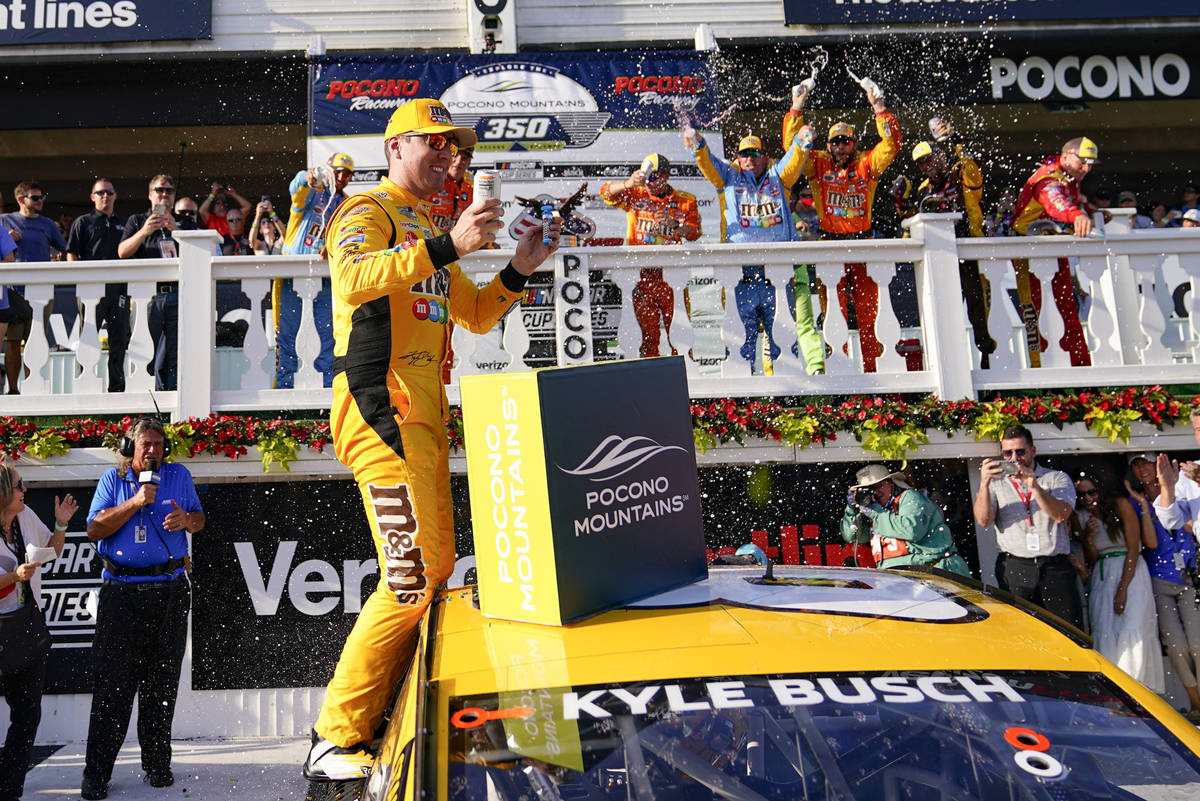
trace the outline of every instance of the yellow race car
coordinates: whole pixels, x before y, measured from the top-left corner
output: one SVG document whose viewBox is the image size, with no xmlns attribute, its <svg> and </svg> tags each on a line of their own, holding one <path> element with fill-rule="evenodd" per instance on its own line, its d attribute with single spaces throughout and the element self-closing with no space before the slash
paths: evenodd
<svg viewBox="0 0 1200 801">
<path fill-rule="evenodd" d="M 709 578 L 573 624 L 555 627 L 490 619 L 480 615 L 474 586 L 443 591 L 427 616 L 417 654 L 401 689 L 375 767 L 363 786 L 330 786 L 330 798 L 530 801 L 842 799 L 991 801 L 995 799 L 1200 799 L 1200 733 L 1166 703 L 1091 649 L 1086 636 L 1046 613 L 971 581 L 933 569 L 771 568 L 711 568 Z"/>
</svg>

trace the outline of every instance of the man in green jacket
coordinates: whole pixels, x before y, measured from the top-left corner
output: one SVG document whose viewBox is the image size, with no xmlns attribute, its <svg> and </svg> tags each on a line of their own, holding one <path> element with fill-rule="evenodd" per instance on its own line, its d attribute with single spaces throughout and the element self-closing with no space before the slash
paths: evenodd
<svg viewBox="0 0 1200 801">
<path fill-rule="evenodd" d="M 930 565 L 966 576 L 970 575 L 968 567 L 957 551 L 941 512 L 930 500 L 907 484 L 901 472 L 890 473 L 884 465 L 872 464 L 858 471 L 841 523 L 842 540 L 863 544 L 870 543 L 877 566 L 881 568 L 909 565 Z"/>
</svg>

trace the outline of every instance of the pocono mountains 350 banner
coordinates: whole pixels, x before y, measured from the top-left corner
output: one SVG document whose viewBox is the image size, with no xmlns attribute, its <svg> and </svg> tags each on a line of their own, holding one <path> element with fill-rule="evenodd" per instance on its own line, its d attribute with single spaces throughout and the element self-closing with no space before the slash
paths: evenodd
<svg viewBox="0 0 1200 801">
<path fill-rule="evenodd" d="M 546 193 L 561 199 L 574 195 L 585 182 L 590 197 L 579 210 L 597 223 L 596 244 L 623 244 L 625 213 L 607 207 L 597 197 L 603 181 L 626 178 L 648 153 L 659 152 L 671 159 L 672 186 L 697 196 L 706 239 L 719 239 L 719 219 L 714 188 L 700 175 L 692 155 L 682 142 L 680 112 L 689 114 L 717 154 L 723 151 L 713 123 L 719 115 L 712 75 L 704 55 L 687 51 L 495 55 L 412 55 L 316 61 L 311 71 L 312 111 L 309 145 L 310 163 L 322 163 L 335 152 L 347 152 L 356 160 L 355 189 L 375 181 L 384 171 L 382 133 L 393 110 L 415 98 L 435 97 L 446 105 L 456 124 L 475 129 L 479 139 L 471 169 L 489 168 L 500 171 L 506 223 L 514 219 L 513 198 Z M 777 143 L 778 131 L 762 132 Z"/>
<path fill-rule="evenodd" d="M 1119 19 L 1154 17 L 1174 17 L 1195 15 L 1195 9 L 1174 0 L 1144 0 L 1134 3 L 1123 0 L 783 0 L 786 24 L 834 24 L 857 23 L 873 24 L 894 23 L 989 22 L 1048 20 Z"/>
</svg>

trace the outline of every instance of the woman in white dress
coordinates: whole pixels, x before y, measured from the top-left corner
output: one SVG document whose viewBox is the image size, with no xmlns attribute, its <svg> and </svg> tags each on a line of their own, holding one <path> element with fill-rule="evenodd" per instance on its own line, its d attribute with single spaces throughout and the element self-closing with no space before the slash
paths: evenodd
<svg viewBox="0 0 1200 801">
<path fill-rule="evenodd" d="M 1089 607 L 1096 650 L 1154 692 L 1162 693 L 1165 689 L 1161 644 L 1159 640 L 1154 598 L 1148 570 L 1141 556 L 1141 546 L 1155 547 L 1155 532 L 1151 526 L 1143 527 L 1130 501 L 1106 491 L 1095 479 L 1085 476 L 1076 481 L 1077 515 L 1081 529 L 1085 555 L 1091 568 Z"/>
</svg>

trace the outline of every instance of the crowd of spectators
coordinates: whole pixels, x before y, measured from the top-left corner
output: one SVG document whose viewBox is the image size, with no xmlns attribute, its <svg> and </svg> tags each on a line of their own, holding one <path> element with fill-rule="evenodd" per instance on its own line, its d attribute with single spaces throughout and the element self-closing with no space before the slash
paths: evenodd
<svg viewBox="0 0 1200 801">
<path fill-rule="evenodd" d="M 912 147 L 888 193 L 889 208 L 876 207 L 874 185 L 902 150 L 900 125 L 887 109 L 883 92 L 873 84 L 863 87 L 881 140 L 872 148 L 859 148 L 859 131 L 844 121 L 831 125 L 822 150 L 803 120 L 808 91 L 798 91 L 783 121 L 783 143 L 788 151 L 779 163 L 769 158 L 760 136 L 744 136 L 731 163 L 714 157 L 694 130 L 685 130 L 685 141 L 722 200 L 722 240 L 742 241 L 868 238 L 899 233 L 892 222 L 925 210 L 962 212 L 958 236 L 999 236 L 1053 230 L 1088 235 L 1094 214 L 1113 208 L 1133 208 L 1133 228 L 1200 227 L 1200 194 L 1195 183 L 1185 182 L 1177 200 L 1147 199 L 1132 188 L 1098 187 L 1084 196 L 1080 184 L 1098 155 L 1096 144 L 1084 136 L 1068 141 L 1059 155 L 1046 158 L 1024 187 L 1005 188 L 985 215 L 982 189 L 989 162 L 946 119 L 931 119 L 929 136 Z M 115 212 L 118 189 L 110 179 L 96 178 L 89 198 L 94 208 L 79 217 L 43 215 L 46 194 L 36 181 L 23 181 L 12 191 L 19 210 L 0 215 L 0 261 L 95 260 L 176 256 L 172 231 L 201 228 L 218 232 L 222 256 L 322 253 L 324 221 L 353 175 L 353 159 L 339 152 L 324 165 L 298 172 L 289 186 L 289 211 L 278 213 L 269 195 L 254 204 L 225 181 L 213 180 L 204 198 L 177 195 L 173 178 L 159 174 L 150 181 L 148 210 L 123 218 Z M 800 340 L 792 347 L 811 373 L 824 372 L 825 346 L 814 322 L 825 310 L 825 291 L 811 265 L 799 265 L 786 293 Z M 853 263 L 836 289 L 848 327 L 858 332 L 865 371 L 871 372 L 884 347 L 873 336 L 879 291 L 861 263 Z M 774 360 L 780 349 L 771 339 L 775 288 L 750 264 L 734 293 L 748 334 L 739 354 L 752 362 L 761 350 Z M 125 358 L 130 335 L 130 300 L 125 283 L 108 283 L 95 317 L 108 351 L 107 390 L 121 393 L 132 365 Z M 17 395 L 22 377 L 22 348 L 33 325 L 32 310 L 18 285 L 0 286 L 0 338 L 4 350 L 2 391 Z M 290 388 L 298 365 L 294 343 L 302 305 L 289 279 L 279 279 L 266 303 L 272 308 L 278 354 L 275 386 Z M 174 388 L 176 285 L 162 285 L 150 312 L 156 359 L 150 368 L 160 389 Z M 1067 329 L 1058 344 L 1070 353 L 1073 366 L 1091 364 L 1079 319 L 1079 289 L 1068 260 L 1062 259 L 1050 290 Z M 985 326 L 989 288 L 973 261 L 960 264 L 960 280 L 982 368 L 997 345 Z M 446 230 L 472 201 L 471 148 L 460 151 L 435 202 L 435 219 Z M 50 350 L 67 350 L 84 312 L 73 285 L 59 285 L 44 314 Z M 1018 258 L 1016 308 L 1030 331 L 1036 331 L 1041 285 Z M 912 265 L 900 265 L 889 291 L 901 325 L 917 325 Z M 322 349 L 316 366 L 328 386 L 333 372 L 327 278 L 313 304 Z M 1048 342 L 1039 334 L 1030 334 L 1029 361 L 1036 367 Z M 249 309 L 237 286 L 226 286 L 217 295 Z M 784 215 L 779 220 L 769 217 L 781 203 Z M 812 298 L 820 297 L 819 312 L 812 313 Z M 919 370 L 920 344 L 912 342 Z M 48 324 L 60 317 L 64 328 Z M 655 338 L 647 323 L 644 336 Z"/>
<path fill-rule="evenodd" d="M 984 459 L 974 505 L 974 521 L 982 528 L 993 527 L 999 552 L 994 571 L 1000 587 L 1091 634 L 1097 651 L 1158 694 L 1166 690 L 1163 653 L 1187 693 L 1189 720 L 1200 724 L 1200 562 L 1194 528 L 1200 513 L 1200 463 L 1174 461 L 1165 454 L 1136 454 L 1129 457 L 1122 475 L 1110 475 L 1105 469 L 1082 469 L 1075 477 L 1039 464 L 1031 432 L 1016 424 L 1002 433 L 999 458 Z M 1200 412 L 1191 418 L 1196 437 L 1200 443 Z"/>
</svg>

